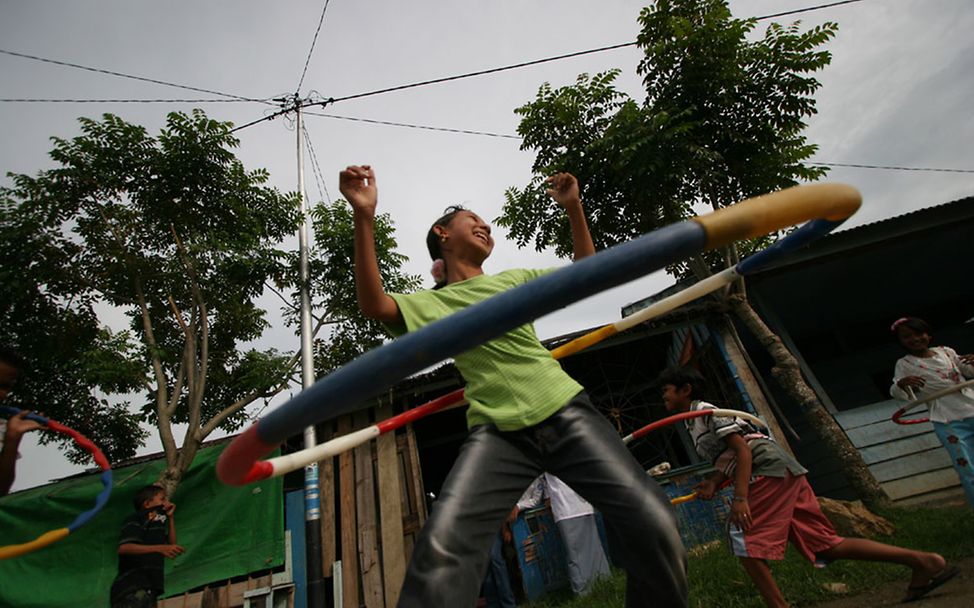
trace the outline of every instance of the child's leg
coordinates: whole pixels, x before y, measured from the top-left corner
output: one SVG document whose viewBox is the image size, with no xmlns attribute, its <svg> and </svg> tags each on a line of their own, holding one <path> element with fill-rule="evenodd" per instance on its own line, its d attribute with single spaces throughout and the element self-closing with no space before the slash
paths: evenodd
<svg viewBox="0 0 974 608">
<path fill-rule="evenodd" d="M 768 608 L 787 608 L 788 605 L 776 583 L 773 578 L 770 568 L 765 560 L 761 559 L 753 558 L 740 557 L 741 564 L 759 591 Z"/>
<path fill-rule="evenodd" d="M 665 494 L 629 453 L 616 432 L 583 394 L 544 422 L 531 429 L 530 439 L 541 453 L 545 468 L 564 481 L 603 514 L 612 539 L 619 541 L 614 548 L 627 571 L 627 606 L 657 606 L 678 607 L 687 605 L 687 557 L 676 527 L 674 511 Z"/>
<path fill-rule="evenodd" d="M 911 568 L 913 571 L 910 586 L 918 586 L 925 584 L 934 576 L 943 570 L 946 565 L 945 559 L 938 554 L 917 551 L 898 547 L 866 539 L 856 538 L 846 538 L 837 545 L 825 551 L 819 552 L 818 555 L 830 561 L 841 559 L 848 559 L 897 563 Z"/>
<path fill-rule="evenodd" d="M 403 585 L 398 606 L 412 608 L 459 607 L 474 606 L 486 571 L 489 549 L 503 522 L 525 489 L 540 472 L 540 465 L 528 457 L 506 439 L 492 426 L 478 426 L 470 432 L 432 510 L 431 516 L 423 527 L 412 555 Z"/>
<path fill-rule="evenodd" d="M 948 423 L 933 422 L 935 432 L 949 454 L 953 466 L 959 477 L 969 505 L 974 508 L 974 417 Z"/>
</svg>

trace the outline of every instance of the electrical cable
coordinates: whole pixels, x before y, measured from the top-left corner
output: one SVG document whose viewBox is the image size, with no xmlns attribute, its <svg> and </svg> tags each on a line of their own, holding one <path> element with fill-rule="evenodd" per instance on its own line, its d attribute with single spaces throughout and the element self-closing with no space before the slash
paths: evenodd
<svg viewBox="0 0 974 608">
<path fill-rule="evenodd" d="M 342 120 L 390 126 L 393 126 L 416 129 L 475 135 L 479 135 L 499 138 L 516 139 L 521 140 L 520 136 L 481 131 L 430 126 L 396 122 L 343 116 L 308 111 L 303 114 Z"/>
<path fill-rule="evenodd" d="M 218 91 L 185 85 L 144 77 L 98 68 L 62 61 L 1 49 L 1 54 L 69 67 L 146 82 L 204 93 L 246 101 L 265 103 L 270 103 L 264 99 L 250 98 Z"/>
<path fill-rule="evenodd" d="M 153 99 L 115 98 L 91 99 L 66 99 L 44 98 L 0 98 L 0 102 L 7 103 L 262 103 L 258 100 L 236 99 L 165 99 L 161 98 Z"/>
<path fill-rule="evenodd" d="M 327 203 L 330 205 L 332 201 L 328 192 L 323 174 L 317 159 L 316 154 L 310 136 L 309 132 L 304 124 L 301 125 L 305 136 L 305 141 L 311 161 L 312 172 L 319 192 L 319 200 L 327 200 Z"/>
<path fill-rule="evenodd" d="M 809 165 L 814 166 L 820 166 L 846 168 L 875 169 L 884 170 L 914 171 L 917 172 L 937 172 L 960 173 L 974 173 L 974 170 L 970 169 L 937 168 L 933 167 L 914 167 L 892 166 L 878 165 L 856 164 L 830 163 L 820 162 L 810 162 Z"/>
<path fill-rule="evenodd" d="M 330 0 L 325 0 L 324 6 L 322 11 L 317 28 L 314 35 L 312 44 L 309 50 L 299 82 L 295 90 L 295 95 L 297 96 L 303 83 L 316 43 Z"/>
</svg>

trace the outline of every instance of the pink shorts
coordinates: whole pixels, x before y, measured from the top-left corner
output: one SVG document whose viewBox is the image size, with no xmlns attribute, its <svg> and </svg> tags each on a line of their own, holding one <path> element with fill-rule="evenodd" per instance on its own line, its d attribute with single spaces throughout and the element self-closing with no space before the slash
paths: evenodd
<svg viewBox="0 0 974 608">
<path fill-rule="evenodd" d="M 789 539 L 802 555 L 817 565 L 826 565 L 817 561 L 817 554 L 833 547 L 843 541 L 821 510 L 814 494 L 804 475 L 796 476 L 786 473 L 786 478 L 762 477 L 750 483 L 748 499 L 752 518 L 752 525 L 746 534 L 732 523 L 729 530 L 731 550 L 735 556 L 763 559 L 780 560 L 784 558 L 786 547 Z"/>
</svg>

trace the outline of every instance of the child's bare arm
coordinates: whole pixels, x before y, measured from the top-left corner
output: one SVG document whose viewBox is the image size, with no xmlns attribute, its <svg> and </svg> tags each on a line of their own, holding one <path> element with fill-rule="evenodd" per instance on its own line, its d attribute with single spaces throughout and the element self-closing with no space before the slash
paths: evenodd
<svg viewBox="0 0 974 608">
<path fill-rule="evenodd" d="M 736 466 L 734 474 L 734 495 L 731 510 L 731 520 L 742 530 L 747 531 L 751 525 L 751 515 L 748 502 L 748 486 L 752 471 L 752 459 L 750 447 L 741 435 L 733 433 L 723 438 L 731 450 L 735 452 Z"/>
<path fill-rule="evenodd" d="M 568 216 L 573 238 L 573 260 L 577 261 L 594 254 L 595 249 L 581 202 L 577 179 L 569 173 L 559 173 L 550 177 L 546 181 L 551 187 L 546 191 L 561 206 L 565 209 Z"/>
<path fill-rule="evenodd" d="M 174 513 L 176 506 L 175 504 L 167 501 L 164 506 L 168 522 L 168 540 L 171 545 L 177 545 L 177 540 L 174 517 Z"/>
<path fill-rule="evenodd" d="M 118 555 L 134 555 L 155 553 L 159 553 L 168 558 L 173 558 L 184 552 L 184 548 L 176 544 L 147 545 L 135 543 L 125 543 L 118 546 Z"/>
<path fill-rule="evenodd" d="M 381 280 L 375 247 L 374 225 L 375 211 L 377 204 L 377 190 L 374 171 L 367 166 L 350 166 L 340 173 L 340 190 L 353 208 L 354 234 L 354 269 L 358 304 L 364 316 L 384 322 L 395 322 L 402 319 L 395 301 L 385 293 Z"/>
<path fill-rule="evenodd" d="M 25 418 L 30 412 L 25 410 L 9 418 L 4 435 L 2 447 L 0 451 L 0 497 L 8 494 L 15 480 L 15 469 L 19 446 L 22 437 L 25 433 L 45 427 L 41 423 Z"/>
</svg>

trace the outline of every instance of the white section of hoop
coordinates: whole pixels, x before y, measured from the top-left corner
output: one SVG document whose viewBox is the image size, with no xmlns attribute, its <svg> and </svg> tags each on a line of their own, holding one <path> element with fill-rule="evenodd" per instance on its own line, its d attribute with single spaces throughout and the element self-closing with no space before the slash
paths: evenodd
<svg viewBox="0 0 974 608">
<path fill-rule="evenodd" d="M 272 477 L 276 477 L 293 471 L 336 455 L 358 446 L 380 435 L 379 426 L 374 425 L 330 440 L 319 445 L 290 454 L 277 457 L 267 460 L 273 467 Z"/>
<path fill-rule="evenodd" d="M 741 276 L 737 271 L 735 267 L 731 267 L 707 278 L 679 292 L 652 304 L 613 324 L 614 328 L 620 332 L 624 331 L 647 320 L 671 311 L 687 303 L 734 282 Z"/>
<path fill-rule="evenodd" d="M 974 378 L 930 394 L 918 399 L 910 400 L 904 408 L 904 414 L 908 411 L 934 400 L 961 390 L 974 386 Z M 913 395 L 912 387 L 907 387 L 908 394 Z"/>
</svg>

